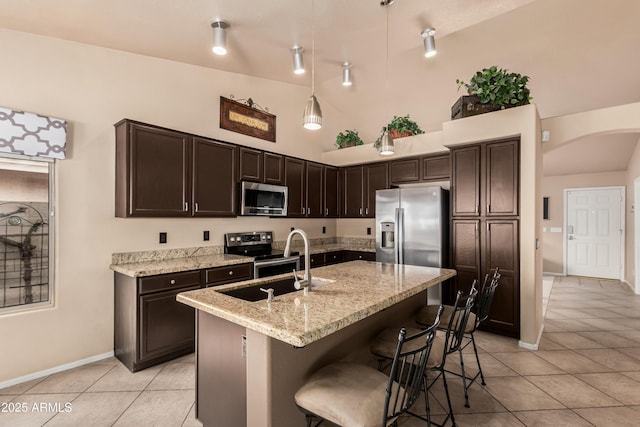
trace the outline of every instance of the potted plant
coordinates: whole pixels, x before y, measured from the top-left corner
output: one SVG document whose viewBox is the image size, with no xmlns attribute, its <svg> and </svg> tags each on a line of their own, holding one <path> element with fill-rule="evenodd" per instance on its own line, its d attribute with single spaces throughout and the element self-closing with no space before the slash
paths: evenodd
<svg viewBox="0 0 640 427">
<path fill-rule="evenodd" d="M 452 106 L 452 119 L 461 118 L 483 113 L 522 105 L 529 104 L 531 99 L 527 84 L 530 78 L 517 73 L 512 73 L 505 69 L 493 66 L 474 73 L 469 83 L 456 79 L 459 89 L 464 86 L 470 96 L 463 96 Z"/>
<path fill-rule="evenodd" d="M 394 115 L 393 119 L 384 127 L 382 129 L 380 135 L 374 144 L 374 148 L 378 148 L 385 130 L 389 131 L 391 137 L 395 139 L 425 133 L 416 122 L 410 119 L 409 113 L 405 116 L 399 117 Z"/>
<path fill-rule="evenodd" d="M 340 132 L 337 136 L 335 145 L 340 149 L 347 147 L 355 146 L 364 144 L 363 140 L 360 137 L 357 130 L 345 130 L 344 132 Z"/>
</svg>

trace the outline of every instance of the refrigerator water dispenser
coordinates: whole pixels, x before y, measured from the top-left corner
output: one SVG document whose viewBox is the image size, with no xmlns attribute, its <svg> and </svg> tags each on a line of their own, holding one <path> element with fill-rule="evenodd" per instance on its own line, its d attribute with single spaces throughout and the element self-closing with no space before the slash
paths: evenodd
<svg viewBox="0 0 640 427">
<path fill-rule="evenodd" d="M 381 248 L 395 248 L 395 223 L 391 222 L 383 222 L 380 224 L 381 230 Z"/>
</svg>

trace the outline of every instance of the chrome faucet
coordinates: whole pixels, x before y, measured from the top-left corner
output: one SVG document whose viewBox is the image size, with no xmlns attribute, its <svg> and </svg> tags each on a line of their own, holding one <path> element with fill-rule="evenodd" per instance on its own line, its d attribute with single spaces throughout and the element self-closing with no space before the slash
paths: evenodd
<svg viewBox="0 0 640 427">
<path fill-rule="evenodd" d="M 300 281 L 294 268 L 294 277 L 295 281 L 294 286 L 297 289 L 305 288 L 305 295 L 311 287 L 310 258 L 310 253 L 309 242 L 308 238 L 306 234 L 303 230 L 299 229 L 294 229 L 288 235 L 284 252 L 284 256 L 286 257 L 290 256 L 290 249 L 292 237 L 296 234 L 299 234 L 302 238 L 304 242 L 305 272 L 302 281 Z"/>
</svg>

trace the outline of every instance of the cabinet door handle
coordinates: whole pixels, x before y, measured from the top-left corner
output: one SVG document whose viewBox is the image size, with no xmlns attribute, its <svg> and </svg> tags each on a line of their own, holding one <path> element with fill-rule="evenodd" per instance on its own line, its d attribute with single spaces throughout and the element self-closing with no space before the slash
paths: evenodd
<svg viewBox="0 0 640 427">
<path fill-rule="evenodd" d="M 188 211 L 188 202 L 184 202 L 184 211 Z"/>
<path fill-rule="evenodd" d="M 234 274 L 232 270 L 230 270 L 228 274 L 231 276 Z"/>
<path fill-rule="evenodd" d="M 200 211 L 199 210 L 199 205 L 196 201 L 194 204 L 195 213 L 196 212 Z"/>
<path fill-rule="evenodd" d="M 365 215 L 368 215 L 368 210 L 369 212 L 368 208 L 369 207 L 365 208 Z"/>
<path fill-rule="evenodd" d="M 363 209 L 361 208 L 359 208 L 359 215 L 362 216 Z"/>
<path fill-rule="evenodd" d="M 305 209 L 306 208 L 302 207 L 301 212 L 302 215 L 306 214 L 305 213 Z"/>
<path fill-rule="evenodd" d="M 171 285 L 175 285 L 176 284 L 176 280 L 175 279 L 171 279 L 170 282 Z"/>
<path fill-rule="evenodd" d="M 329 213 L 328 208 L 325 208 L 325 216 L 328 216 Z"/>
<path fill-rule="evenodd" d="M 311 213 L 311 208 L 307 208 L 307 214 L 310 215 Z"/>
</svg>

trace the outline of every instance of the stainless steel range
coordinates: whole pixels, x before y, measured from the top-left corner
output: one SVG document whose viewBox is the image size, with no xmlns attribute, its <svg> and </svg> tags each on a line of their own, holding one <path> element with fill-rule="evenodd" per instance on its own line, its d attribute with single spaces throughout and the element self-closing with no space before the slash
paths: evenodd
<svg viewBox="0 0 640 427">
<path fill-rule="evenodd" d="M 268 231 L 264 232 L 252 232 L 230 233 L 225 234 L 224 251 L 229 254 L 241 255 L 254 257 L 254 278 L 266 277 L 284 273 L 291 273 L 294 269 L 298 272 L 300 265 L 300 257 L 298 252 L 292 252 L 289 257 L 284 257 L 284 250 L 272 249 L 273 233 Z"/>
</svg>

